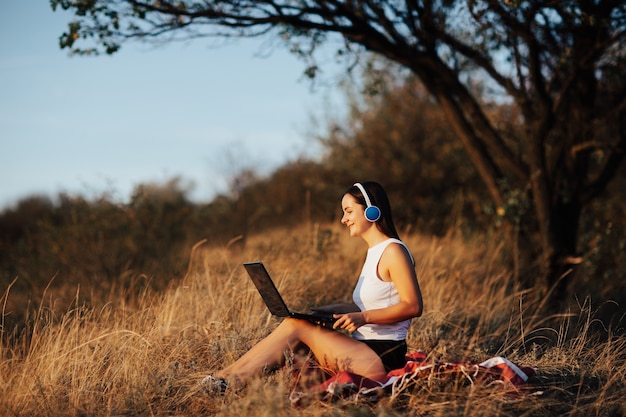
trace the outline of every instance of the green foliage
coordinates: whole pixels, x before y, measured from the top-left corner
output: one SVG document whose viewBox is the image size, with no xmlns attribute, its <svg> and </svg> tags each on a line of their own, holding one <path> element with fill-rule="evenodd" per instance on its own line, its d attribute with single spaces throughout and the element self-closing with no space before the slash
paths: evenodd
<svg viewBox="0 0 626 417">
<path fill-rule="evenodd" d="M 505 182 L 499 184 L 506 198 L 502 207 L 493 207 L 472 165 L 467 163 L 465 151 L 451 133 L 440 108 L 414 79 L 391 71 L 380 71 L 363 82 L 362 89 L 375 95 L 351 91 L 350 112 L 346 120 L 331 120 L 329 130 L 318 137 L 325 149 L 319 161 L 300 159 L 288 162 L 263 178 L 252 169 L 243 169 L 230 180 L 231 193 L 217 196 L 207 204 L 191 203 L 187 196 L 188 190 L 177 177 L 164 184 L 141 184 L 136 187 L 127 204 L 116 203 L 103 196 L 91 202 L 79 196 L 60 195 L 55 203 L 47 197 L 35 196 L 23 200 L 0 215 L 0 270 L 3 289 L 17 277 L 12 290 L 37 303 L 50 282 L 53 289 L 76 286 L 106 294 L 119 288 L 166 287 L 170 281 L 183 275 L 190 250 L 199 240 L 220 245 L 246 245 L 248 236 L 279 228 L 340 222 L 340 196 L 355 181 L 373 179 L 382 182 L 393 200 L 394 216 L 401 233 L 414 230 L 441 236 L 454 226 L 460 228 L 469 236 L 499 227 L 492 220 L 505 217 L 528 234 L 529 190 L 517 189 Z M 626 295 L 615 286 L 625 278 L 621 262 L 624 243 L 625 217 L 623 188 L 626 176 L 622 169 L 602 201 L 583 212 L 582 265 L 577 274 L 573 274 L 571 294 L 582 297 L 592 293 L 599 300 L 626 300 Z M 492 107 L 491 116 L 500 125 L 515 129 L 516 114 L 506 105 Z M 527 274 L 526 264 L 517 272 Z M 74 292 L 68 291 L 65 296 L 69 300 Z"/>
<path fill-rule="evenodd" d="M 356 176 L 378 176 L 395 192 L 421 196 L 422 191 L 438 195 L 440 208 L 448 214 L 451 209 L 480 221 L 484 210 L 499 215 L 510 231 L 509 241 L 523 253 L 536 272 L 526 286 L 558 287 L 552 298 L 559 300 L 568 280 L 561 279 L 579 253 L 581 215 L 586 207 L 605 191 L 626 157 L 625 110 L 626 95 L 624 41 L 626 34 L 626 4 L 609 0 L 599 1 L 546 2 L 477 0 L 424 2 L 398 1 L 390 5 L 376 1 L 343 2 L 274 0 L 261 2 L 253 0 L 206 2 L 161 0 L 155 2 L 80 0 L 52 0 L 51 7 L 73 11 L 77 19 L 69 23 L 69 31 L 61 36 L 61 46 L 75 53 L 114 53 L 124 41 L 134 39 L 146 42 L 211 37 L 279 35 L 289 50 L 306 61 L 306 75 L 313 78 L 319 72 L 315 56 L 320 46 L 342 37 L 336 56 L 353 68 L 366 53 L 373 53 L 411 72 L 440 105 L 447 123 L 433 129 L 427 120 L 411 115 L 430 129 L 425 137 L 423 131 L 409 132 L 417 123 L 411 119 L 400 120 L 393 114 L 377 117 L 376 123 L 357 118 L 386 137 L 384 145 L 368 141 L 368 148 L 359 149 L 362 163 L 379 159 L 383 167 L 349 171 Z M 431 167 L 430 141 L 440 140 L 447 158 L 436 158 L 444 167 Z M 516 116 L 503 126 L 491 110 L 505 102 Z M 277 212 L 271 207 L 252 208 L 243 201 L 238 209 L 243 217 L 253 209 L 260 219 Z M 479 175 L 492 202 L 486 203 L 478 188 L 465 188 L 473 175 Z M 453 133 L 466 151 L 465 157 L 449 139 Z M 412 178 L 398 176 L 409 164 L 413 164 Z M 333 149 L 338 150 L 344 138 L 334 133 Z M 411 209 L 398 215 L 412 225 Z M 462 173 L 470 161 L 476 172 Z M 426 183 L 417 185 L 413 180 L 427 178 Z M 451 190 L 463 187 L 463 196 Z M 243 237 L 249 224 L 243 222 Z"/>
<path fill-rule="evenodd" d="M 60 195 L 56 204 L 47 199 L 37 197 L 23 200 L 13 209 L 6 210 L 0 218 L 0 283 L 6 291 L 10 282 L 17 278 L 11 291 L 20 294 L 24 301 L 33 300 L 37 305 L 47 286 L 53 289 L 80 287 L 93 294 L 107 294 L 119 288 L 135 287 L 139 289 L 146 285 L 156 288 L 164 288 L 173 276 L 181 276 L 185 269 L 187 247 L 190 241 L 197 238 L 195 210 L 179 187 L 178 180 L 173 180 L 163 186 L 145 185 L 137 187 L 129 204 L 123 205 L 110 201 L 105 195 L 91 202 L 80 196 Z M 61 292 L 63 305 L 69 303 L 73 295 L 72 290 Z"/>
</svg>

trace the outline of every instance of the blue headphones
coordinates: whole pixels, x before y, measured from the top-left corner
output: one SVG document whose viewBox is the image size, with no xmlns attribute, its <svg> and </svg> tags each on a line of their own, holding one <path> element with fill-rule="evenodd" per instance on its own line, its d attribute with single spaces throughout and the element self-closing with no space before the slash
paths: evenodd
<svg viewBox="0 0 626 417">
<path fill-rule="evenodd" d="M 363 185 L 358 182 L 354 184 L 362 193 L 365 200 L 367 206 L 364 213 L 367 220 L 371 222 L 375 222 L 380 219 L 381 215 L 381 210 L 376 206 L 372 205 L 371 201 Z"/>
</svg>

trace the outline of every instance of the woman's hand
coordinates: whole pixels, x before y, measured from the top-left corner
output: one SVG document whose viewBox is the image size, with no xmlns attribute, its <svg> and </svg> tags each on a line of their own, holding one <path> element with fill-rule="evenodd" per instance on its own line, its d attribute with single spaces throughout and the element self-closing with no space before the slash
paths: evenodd
<svg viewBox="0 0 626 417">
<path fill-rule="evenodd" d="M 363 312 L 354 312 L 356 313 L 340 314 L 334 314 L 333 317 L 337 319 L 333 326 L 334 329 L 342 329 L 347 331 L 351 333 L 355 331 L 366 323 L 366 321 Z"/>
</svg>

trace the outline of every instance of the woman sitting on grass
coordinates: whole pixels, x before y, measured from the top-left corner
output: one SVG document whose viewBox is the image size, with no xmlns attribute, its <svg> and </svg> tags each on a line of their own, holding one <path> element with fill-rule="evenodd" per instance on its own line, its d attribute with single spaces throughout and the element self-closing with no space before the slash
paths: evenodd
<svg viewBox="0 0 626 417">
<path fill-rule="evenodd" d="M 353 308 L 332 315 L 337 319 L 332 328 L 346 330 L 350 335 L 321 327 L 301 319 L 287 318 L 271 333 L 235 362 L 214 375 L 207 376 L 202 383 L 212 389 L 223 392 L 229 384 L 244 380 L 270 367 L 281 365 L 284 361 L 284 353 L 287 349 L 296 350 L 302 343 L 308 347 L 324 370 L 331 372 L 347 371 L 374 380 L 384 382 L 389 370 L 404 367 L 407 349 L 406 336 L 412 318 L 422 315 L 422 298 L 414 267 L 414 261 L 407 247 L 400 241 L 392 219 L 390 204 L 383 188 L 376 182 L 357 183 L 347 190 L 342 199 L 342 223 L 348 227 L 351 236 L 362 238 L 368 245 L 367 256 L 353 294 Z M 333 306 L 325 306 L 315 310 L 332 312 Z"/>
</svg>

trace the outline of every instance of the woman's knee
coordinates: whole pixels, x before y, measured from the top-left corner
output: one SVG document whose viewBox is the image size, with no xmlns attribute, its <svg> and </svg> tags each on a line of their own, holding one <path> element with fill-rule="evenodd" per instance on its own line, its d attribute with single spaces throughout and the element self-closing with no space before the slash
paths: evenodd
<svg viewBox="0 0 626 417">
<path fill-rule="evenodd" d="M 280 327 L 296 330 L 303 329 L 309 329 L 316 326 L 314 326 L 314 325 L 305 320 L 293 318 L 287 317 L 289 318 L 285 318 L 279 326 Z"/>
<path fill-rule="evenodd" d="M 311 333 L 315 327 L 314 325 L 305 320 L 298 319 L 292 318 L 285 318 L 281 323 L 278 328 L 282 332 L 290 335 L 290 338 L 294 338 L 301 341 L 303 337 L 306 338 L 306 334 Z"/>
</svg>

